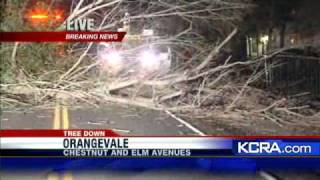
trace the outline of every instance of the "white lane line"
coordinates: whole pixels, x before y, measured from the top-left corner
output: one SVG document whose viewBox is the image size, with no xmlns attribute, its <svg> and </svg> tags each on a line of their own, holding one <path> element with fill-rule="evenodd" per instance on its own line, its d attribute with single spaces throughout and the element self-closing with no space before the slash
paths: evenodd
<svg viewBox="0 0 320 180">
<path fill-rule="evenodd" d="M 279 180 L 279 178 L 277 178 L 269 173 L 264 171 L 260 171 L 259 174 L 264 180 Z"/>
<path fill-rule="evenodd" d="M 130 133 L 131 131 L 130 130 L 118 129 L 112 128 L 113 131 L 122 132 L 126 133 Z"/>
<path fill-rule="evenodd" d="M 197 134 L 201 136 L 206 136 L 205 132 L 204 134 L 203 132 L 192 125 L 184 120 L 178 117 L 169 111 L 167 110 L 165 110 L 166 113 L 179 122 L 184 125 L 191 130 Z"/>
</svg>

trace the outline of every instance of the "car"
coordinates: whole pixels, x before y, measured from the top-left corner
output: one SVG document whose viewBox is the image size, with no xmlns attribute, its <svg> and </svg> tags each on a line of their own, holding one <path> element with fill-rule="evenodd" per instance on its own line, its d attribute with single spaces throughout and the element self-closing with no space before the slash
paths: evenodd
<svg viewBox="0 0 320 180">
<path fill-rule="evenodd" d="M 170 47 L 164 45 L 160 45 L 155 42 L 162 37 L 155 36 L 152 29 L 142 29 L 141 34 L 130 34 L 130 24 L 129 20 L 124 20 L 123 27 L 118 29 L 118 31 L 124 31 L 127 33 L 123 41 L 119 43 L 107 43 L 103 42 L 98 44 L 97 50 L 98 58 L 101 70 L 105 72 L 111 76 L 124 76 L 133 78 L 144 79 L 148 79 L 164 75 L 169 72 L 171 64 L 172 55 Z M 129 16 L 127 12 L 125 16 Z"/>
</svg>

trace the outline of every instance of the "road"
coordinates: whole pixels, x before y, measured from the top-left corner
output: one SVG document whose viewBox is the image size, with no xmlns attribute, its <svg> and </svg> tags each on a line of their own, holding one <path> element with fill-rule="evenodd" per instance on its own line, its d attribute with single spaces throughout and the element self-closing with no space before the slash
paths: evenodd
<svg viewBox="0 0 320 180">
<path fill-rule="evenodd" d="M 200 130 L 188 123 L 175 118 L 164 112 L 148 110 L 134 107 L 111 105 L 104 106 L 100 108 L 93 108 L 73 107 L 57 105 L 56 107 L 43 109 L 27 109 L 10 111 L 6 109 L 3 113 L 1 119 L 1 129 L 111 129 L 122 135 L 197 135 L 202 134 Z M 244 174 L 223 174 L 211 174 L 203 172 L 196 172 L 192 173 L 188 172 L 156 171 L 151 171 L 136 173 L 99 172 L 71 172 L 57 173 L 49 169 L 39 172 L 2 172 L 0 180 L 27 179 L 43 179 L 54 180 L 63 179 L 67 180 L 78 179 L 130 179 L 134 180 L 147 179 L 208 179 L 227 180 L 231 179 L 244 180 L 298 180 L 311 179 L 318 180 L 319 176 L 306 173 L 294 174 L 296 173 L 287 173 L 279 178 L 262 173 Z"/>
<path fill-rule="evenodd" d="M 109 105 L 108 107 L 94 108 L 79 108 L 75 107 L 61 106 L 49 109 L 34 109 L 19 111 L 4 111 L 1 120 L 1 127 L 4 129 L 111 129 L 122 135 L 196 135 L 198 134 L 184 124 L 176 120 L 164 112 L 148 110 L 137 108 L 122 106 Z M 60 128 L 57 124 L 58 119 L 62 120 Z M 68 123 L 68 127 L 64 127 L 64 123 Z"/>
</svg>

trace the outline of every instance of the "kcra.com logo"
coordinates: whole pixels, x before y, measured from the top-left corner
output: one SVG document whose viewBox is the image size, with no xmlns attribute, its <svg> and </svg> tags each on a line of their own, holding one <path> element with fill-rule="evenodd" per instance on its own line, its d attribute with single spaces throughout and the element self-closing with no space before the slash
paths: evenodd
<svg viewBox="0 0 320 180">
<path fill-rule="evenodd" d="M 256 155 L 261 156 L 266 155 L 270 156 L 271 155 L 312 155 L 314 151 L 312 144 L 304 143 L 290 143 L 279 141 L 236 141 L 235 143 L 234 141 L 234 146 L 233 150 L 236 155 Z"/>
<path fill-rule="evenodd" d="M 278 144 L 279 143 L 273 142 L 238 142 L 237 145 L 237 152 L 240 153 L 246 153 L 244 154 L 253 153 L 270 153 L 274 152 L 281 153 L 281 150 Z"/>
</svg>

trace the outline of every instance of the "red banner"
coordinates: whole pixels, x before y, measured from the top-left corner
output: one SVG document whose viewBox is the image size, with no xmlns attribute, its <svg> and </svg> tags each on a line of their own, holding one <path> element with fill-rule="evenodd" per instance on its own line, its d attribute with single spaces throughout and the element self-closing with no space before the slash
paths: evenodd
<svg viewBox="0 0 320 180">
<path fill-rule="evenodd" d="M 35 130 L 0 130 L 0 137 L 117 137 L 120 135 L 111 130 L 87 129 L 89 130 L 50 130 L 52 129 L 42 130 L 39 129 Z"/>
<path fill-rule="evenodd" d="M 126 33 L 124 32 L 0 32 L 0 42 L 121 42 L 123 39 Z"/>
<path fill-rule="evenodd" d="M 5 129 L 7 130 L 2 129 L 0 132 L 0 137 L 121 137 L 174 137 L 185 138 L 192 137 L 211 138 L 215 138 L 238 139 L 244 139 L 248 140 L 263 139 L 312 139 L 319 140 L 320 136 L 275 136 L 271 135 L 255 136 L 236 136 L 214 135 L 199 136 L 195 135 L 158 135 L 148 135 L 144 136 L 138 135 L 122 136 L 112 130 L 108 129 L 69 129 L 63 130 L 41 129 L 28 130 L 18 129 Z"/>
</svg>

